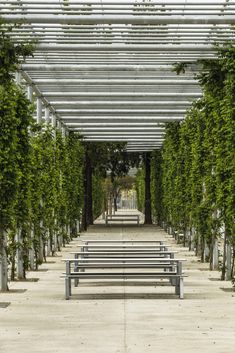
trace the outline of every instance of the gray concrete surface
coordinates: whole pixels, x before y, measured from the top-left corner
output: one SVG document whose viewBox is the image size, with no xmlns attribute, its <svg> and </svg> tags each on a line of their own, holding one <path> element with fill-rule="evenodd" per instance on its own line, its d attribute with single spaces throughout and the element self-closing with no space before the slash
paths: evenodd
<svg viewBox="0 0 235 353">
<path fill-rule="evenodd" d="M 28 281 L 10 283 L 10 293 L 0 293 L 0 353 L 137 353 L 235 353 L 235 296 L 230 282 L 220 282 L 219 273 L 208 271 L 208 264 L 201 264 L 195 256 L 185 248 L 179 246 L 162 230 L 155 226 L 125 227 L 106 227 L 99 224 L 91 227 L 85 237 L 96 237 L 101 239 L 105 237 L 116 239 L 123 238 L 149 239 L 156 238 L 165 238 L 172 248 L 179 251 L 178 257 L 185 257 L 188 261 L 184 266 L 185 272 L 188 276 L 185 280 L 185 300 L 179 300 L 174 294 L 174 288 L 167 285 L 140 280 L 138 284 L 132 281 L 97 281 L 83 282 L 73 291 L 74 295 L 72 300 L 64 301 L 64 280 L 60 277 L 65 265 L 61 262 L 61 257 L 67 257 L 70 251 L 76 250 L 76 240 L 71 243 L 53 258 L 41 266 L 39 272 L 29 272 Z M 8 307 L 2 308 L 7 302 L 11 303 Z"/>
</svg>

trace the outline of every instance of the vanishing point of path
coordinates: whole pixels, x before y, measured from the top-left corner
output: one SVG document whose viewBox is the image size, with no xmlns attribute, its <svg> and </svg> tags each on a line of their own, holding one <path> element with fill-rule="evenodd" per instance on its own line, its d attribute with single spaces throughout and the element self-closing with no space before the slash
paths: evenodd
<svg viewBox="0 0 235 353">
<path fill-rule="evenodd" d="M 231 282 L 219 282 L 219 272 L 208 272 L 208 264 L 201 264 L 195 256 L 185 248 L 175 244 L 174 240 L 162 230 L 156 226 L 124 227 L 105 227 L 99 224 L 89 228 L 88 232 L 82 237 L 124 239 L 132 238 L 141 239 L 164 239 L 175 250 L 179 251 L 176 257 L 188 259 L 183 268 L 188 276 L 185 280 L 185 300 L 180 300 L 174 294 L 174 287 L 141 280 L 138 285 L 131 281 L 93 281 L 81 283 L 78 288 L 72 290 L 73 298 L 68 301 L 64 300 L 64 281 L 61 277 L 65 265 L 60 260 L 69 256 L 69 252 L 75 250 L 77 241 L 75 240 L 49 261 L 41 266 L 39 272 L 29 272 L 28 281 L 11 283 L 11 289 L 9 293 L 0 294 L 0 353 L 158 353 L 235 353 L 235 293 L 231 291 Z"/>
</svg>

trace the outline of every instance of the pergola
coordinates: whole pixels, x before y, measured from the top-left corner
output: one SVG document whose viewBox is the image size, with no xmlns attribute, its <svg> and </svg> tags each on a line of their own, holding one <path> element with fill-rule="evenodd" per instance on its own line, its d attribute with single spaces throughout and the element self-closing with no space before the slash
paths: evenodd
<svg viewBox="0 0 235 353">
<path fill-rule="evenodd" d="M 36 40 L 36 50 L 33 58 L 28 58 L 20 68 L 17 80 L 23 79 L 28 86 L 28 96 L 32 101 L 33 93 L 37 98 L 37 122 L 45 120 L 62 129 L 64 134 L 68 130 L 79 131 L 86 141 L 127 141 L 126 151 L 149 151 L 161 147 L 164 140 L 165 122 L 182 121 L 192 101 L 201 96 L 200 88 L 194 77 L 196 60 L 215 58 L 214 43 L 222 43 L 234 41 L 235 35 L 235 1 L 229 0 L 188 0 L 92 0 L 0 0 L 0 9 L 2 17 L 13 23 L 21 22 L 22 26 L 16 26 L 11 34 L 17 41 L 28 41 Z M 172 69 L 172 65 L 177 62 L 190 62 L 190 68 L 185 74 L 178 76 Z"/>
</svg>

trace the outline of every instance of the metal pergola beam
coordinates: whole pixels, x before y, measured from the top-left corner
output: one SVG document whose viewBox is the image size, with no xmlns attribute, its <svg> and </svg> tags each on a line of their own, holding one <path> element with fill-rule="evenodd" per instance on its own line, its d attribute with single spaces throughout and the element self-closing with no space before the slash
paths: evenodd
<svg viewBox="0 0 235 353">
<path fill-rule="evenodd" d="M 138 127 L 143 129 L 143 127 L 149 127 L 158 128 L 158 127 L 162 128 L 165 126 L 164 123 L 159 123 L 154 120 L 155 121 L 149 122 L 131 122 L 133 121 L 127 122 L 108 122 L 110 121 L 104 122 L 89 122 L 71 123 L 67 123 L 66 126 L 73 129 L 74 130 L 81 130 L 84 128 L 96 128 L 96 127 L 101 129 L 104 128 L 111 128 L 113 129 L 120 128 L 124 129 L 128 127 L 130 128 L 134 128 Z"/>
<path fill-rule="evenodd" d="M 125 133 L 119 132 L 117 131 L 116 133 L 106 132 L 102 132 L 86 133 L 85 137 L 94 138 L 114 138 L 118 137 L 127 138 L 131 137 L 134 138 L 139 138 L 147 140 L 147 141 L 153 139 L 164 139 L 165 135 L 165 133 L 154 132 L 150 132 L 150 131 L 145 134 L 144 134 L 139 131 L 131 131 Z M 83 133 L 81 132 L 80 131 L 80 135 L 84 137 Z"/>
<path fill-rule="evenodd" d="M 146 129 L 142 130 L 144 129 L 136 124 L 128 127 L 115 127 L 115 131 L 113 128 L 104 126 L 89 127 L 81 127 L 81 131 L 92 131 L 90 132 L 105 131 L 109 132 L 118 131 L 122 132 L 133 131 L 143 131 L 143 132 L 147 131 L 164 132 L 165 130 L 165 126 L 160 127 L 156 126 L 154 128 L 154 124 L 152 127 L 146 127 Z"/>
<path fill-rule="evenodd" d="M 147 117 L 144 115 L 140 116 L 115 116 L 112 120 L 112 117 L 108 116 L 85 116 L 75 117 L 67 116 L 63 116 L 63 121 L 65 124 L 70 123 L 78 124 L 78 126 L 83 122 L 87 122 L 89 121 L 97 124 L 98 126 L 102 122 L 110 122 L 110 120 L 121 123 L 122 122 L 130 122 L 128 123 L 139 121 L 143 121 L 155 123 L 167 122 L 176 121 L 180 121 L 184 119 L 184 115 L 174 116 L 165 116 Z"/>
<path fill-rule="evenodd" d="M 56 79 L 47 78 L 49 79 L 39 79 L 35 80 L 35 84 L 45 84 L 48 86 L 55 84 L 60 84 L 69 86 L 74 84 L 79 85 L 89 84 L 92 85 L 148 85 L 196 85 L 199 83 L 195 80 L 191 79 L 174 79 L 170 80 L 162 78 L 163 79 L 108 79 L 100 78 L 94 79 L 86 78 L 76 79 L 78 78 L 64 79 L 54 78 Z"/>
<path fill-rule="evenodd" d="M 185 97 L 189 98 L 196 97 L 201 97 L 202 93 L 200 92 L 161 92 L 155 93 L 157 92 L 134 92 L 136 91 L 128 92 L 121 92 L 123 91 L 115 92 L 106 91 L 100 92 L 102 91 L 90 92 L 76 92 L 72 91 L 66 92 L 47 91 L 43 94 L 47 97 L 68 97 L 72 98 L 73 97 L 77 98 L 80 97 L 82 98 L 87 97 L 92 97 L 96 98 L 98 97 L 102 97 L 102 99 L 105 97 L 109 99 L 112 98 L 134 98 L 132 97 L 139 98 L 153 98 L 172 97 L 170 98 Z"/>
<path fill-rule="evenodd" d="M 148 25 L 171 24 L 235 24 L 235 16 L 229 15 L 228 16 L 224 15 L 220 16 L 220 15 L 201 16 L 195 15 L 180 15 L 182 16 L 174 15 L 169 16 L 159 15 L 150 16 L 126 15 L 119 16 L 111 15 L 53 15 L 53 14 L 41 16 L 42 15 L 18 14 L 14 14 L 10 15 L 5 15 L 1 16 L 8 22 L 10 22 L 17 23 L 15 22 L 32 23 L 48 24 L 52 23 L 67 24 L 77 24 L 81 25 L 94 24 L 127 24 Z"/>
<path fill-rule="evenodd" d="M 71 111 L 72 114 L 76 113 L 80 111 L 87 111 L 87 110 L 95 112 L 105 111 L 122 111 L 127 109 L 135 111 L 142 110 L 140 111 L 147 110 L 161 110 L 167 107 L 169 111 L 176 110 L 184 109 L 185 111 L 192 103 L 189 101 L 159 101 L 161 100 L 155 101 L 123 101 L 114 101 L 116 100 L 108 101 L 92 101 L 87 102 L 81 101 L 75 101 L 71 100 L 70 102 L 62 102 L 58 101 L 51 101 L 51 104 L 54 106 L 58 113 L 66 112 Z"/>
<path fill-rule="evenodd" d="M 0 7 L 2 16 L 10 22 L 21 20 L 22 25 L 13 29 L 10 35 L 18 42 L 34 39 L 37 41 L 34 57 L 28 58 L 21 68 L 23 77 L 27 76 L 27 82 L 32 86 L 37 97 L 37 120 L 51 121 L 55 125 L 55 116 L 58 116 L 68 129 L 79 132 L 84 141 L 97 142 L 111 141 L 126 142 L 126 150 L 131 152 L 140 151 L 149 151 L 161 148 L 165 135 L 165 122 L 183 120 L 190 101 L 201 97 L 200 86 L 190 73 L 201 69 L 193 63 L 200 59 L 216 59 L 216 50 L 212 42 L 225 43 L 233 40 L 235 32 L 232 26 L 235 22 L 235 4 L 233 0 L 207 1 L 200 2 L 193 0 L 188 1 L 176 0 L 141 2 L 126 0 L 111 0 L 99 1 L 92 0 L 70 1 L 67 6 L 58 0 L 47 2 L 43 0 L 2 0 Z M 171 72 L 174 62 L 189 62 L 190 67 L 186 75 L 179 77 Z M 31 89 L 28 96 L 32 98 Z"/>
<path fill-rule="evenodd" d="M 49 71 L 54 71 L 58 72 L 63 71 L 67 72 L 68 71 L 76 72 L 83 71 L 132 71 L 137 72 L 142 71 L 146 72 L 147 71 L 160 71 L 167 70 L 172 71 L 172 65 L 127 65 L 129 64 L 124 65 L 120 64 L 112 65 L 108 64 L 104 65 L 97 65 L 75 64 L 23 64 L 21 69 L 28 71 L 44 71 L 42 72 Z M 191 70 L 191 68 L 188 69 Z"/>
<path fill-rule="evenodd" d="M 119 0 L 107 1 L 101 3 L 99 0 L 94 1 L 90 0 L 85 1 L 87 2 L 77 1 L 73 1 L 72 6 L 72 7 L 77 6 L 80 8 L 83 5 L 98 5 L 102 7 L 110 5 L 111 6 L 132 6 L 136 3 L 134 1 L 126 0 Z M 215 0 L 211 1 L 203 1 L 203 3 L 199 3 L 198 1 L 191 1 L 186 5 L 195 6 L 213 6 L 217 5 L 218 6 L 225 7 L 231 4 L 231 2 L 221 2 L 221 0 Z M 171 1 L 167 2 L 168 7 L 169 6 L 181 6 L 185 7 L 185 2 L 181 0 L 177 0 L 175 1 Z M 15 4 L 13 5 L 19 4 L 19 0 L 2 0 L 2 3 L 9 5 L 10 4 Z M 150 5 L 166 5 L 165 1 L 152 0 Z M 40 5 L 45 5 L 45 0 L 34 0 L 34 6 Z M 19 5 L 24 4 L 28 4 L 32 5 L 32 0 L 21 0 Z M 67 4 L 66 4 L 62 7 L 66 9 Z M 61 4 L 60 2 L 60 6 L 61 8 Z M 51 5 L 52 6 L 55 4 Z"/>
<path fill-rule="evenodd" d="M 57 109 L 56 111 L 61 114 L 70 114 L 71 116 L 75 115 L 79 116 L 83 114 L 84 115 L 101 114 L 105 115 L 120 114 L 147 114 L 145 115 L 152 114 L 167 114 L 165 115 L 172 114 L 184 114 L 186 111 L 186 109 L 174 109 L 173 107 L 170 109 L 119 109 L 79 109 L 81 108 L 75 109 Z"/>
<path fill-rule="evenodd" d="M 145 51 L 162 52 L 168 52 L 166 51 L 173 52 L 171 51 L 183 52 L 187 51 L 192 52 L 201 52 L 199 51 L 205 52 L 209 51 L 214 53 L 215 49 L 212 45 L 197 45 L 199 44 L 191 45 L 187 44 L 181 45 L 182 44 L 176 45 L 177 44 L 171 45 L 166 44 L 164 45 L 151 45 L 143 44 L 139 45 L 123 44 L 117 45 L 119 44 L 101 44 L 97 45 L 89 44 L 53 44 L 55 43 L 47 44 L 41 43 L 36 46 L 36 51 L 57 51 L 55 52 L 62 51 L 80 51 L 78 52 L 87 51 L 96 51 L 94 52 L 107 51 L 107 52 L 114 51 L 122 52 L 132 51 L 130 52 L 136 51 L 147 52 Z"/>
<path fill-rule="evenodd" d="M 135 33 L 140 34 L 148 34 L 155 33 L 164 34 L 170 31 L 178 30 L 184 32 L 189 32 L 190 29 L 193 32 L 200 33 L 204 33 L 210 30 L 211 34 L 217 33 L 218 31 L 222 33 L 226 32 L 228 29 L 231 30 L 228 23 L 226 25 L 217 23 L 216 25 L 212 24 L 197 25 L 193 24 L 183 24 L 180 28 L 178 24 L 156 25 L 147 26 L 149 25 L 128 26 L 118 25 L 116 24 L 111 27 L 112 31 L 110 31 L 110 27 L 89 25 L 80 25 L 78 24 L 67 27 L 59 27 L 59 24 L 55 24 L 51 23 L 45 28 L 44 24 L 33 23 L 33 27 L 36 34 L 42 32 L 45 36 L 45 34 L 50 33 L 54 34 L 54 32 L 66 34 L 82 33 L 89 34 L 93 33 L 101 36 L 105 34 L 105 36 L 114 33 L 126 33 L 130 34 Z M 22 27 L 17 27 L 13 29 L 13 33 L 23 32 L 27 33 L 32 31 L 31 24 L 27 23 L 22 25 Z"/>
<path fill-rule="evenodd" d="M 102 138 L 96 138 L 98 137 L 90 138 L 84 137 L 83 139 L 84 141 L 97 142 L 131 142 L 129 141 L 138 142 L 146 142 L 144 141 L 153 142 L 158 142 L 159 144 L 164 142 L 164 138 L 162 139 L 153 138 L 145 139 L 141 137 L 129 137 L 125 138 L 121 136 L 120 137 L 116 137 L 106 138 L 108 137 Z"/>
<path fill-rule="evenodd" d="M 137 135 L 135 134 L 146 135 L 150 135 L 152 134 L 160 136 L 164 136 L 165 132 L 164 130 L 162 131 L 153 128 L 147 129 L 146 127 L 143 131 L 143 128 L 139 128 L 125 129 L 125 127 L 117 129 L 118 128 L 112 129 L 78 129 L 77 132 L 78 130 L 81 134 L 81 135 L 85 134 L 87 136 L 98 135 L 102 136 L 103 135 L 111 135 L 111 136 L 119 134 L 125 135 L 130 134 Z"/>
</svg>

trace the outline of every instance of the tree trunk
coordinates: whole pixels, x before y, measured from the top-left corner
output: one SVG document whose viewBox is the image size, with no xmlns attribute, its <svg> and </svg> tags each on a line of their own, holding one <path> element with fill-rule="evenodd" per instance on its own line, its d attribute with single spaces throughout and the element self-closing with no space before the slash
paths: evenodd
<svg viewBox="0 0 235 353">
<path fill-rule="evenodd" d="M 117 210 L 117 198 L 115 195 L 113 201 L 114 199 L 114 212 L 118 211 Z"/>
<path fill-rule="evenodd" d="M 210 270 L 218 270 L 219 266 L 219 260 L 218 245 L 218 241 L 216 237 L 214 236 L 213 236 L 210 247 Z"/>
<path fill-rule="evenodd" d="M 151 172 L 150 157 L 150 153 L 146 153 L 145 156 L 145 220 L 144 224 L 152 224 L 151 203 L 151 195 L 150 180 Z"/>
<path fill-rule="evenodd" d="M 46 256 L 50 256 L 52 252 L 52 244 L 51 237 L 49 229 L 46 230 L 47 247 L 46 252 Z"/>
<path fill-rule="evenodd" d="M 109 197 L 108 210 L 108 214 L 111 215 L 112 215 L 113 211 L 112 213 L 112 196 L 111 193 Z"/>
<path fill-rule="evenodd" d="M 6 232 L 2 229 L 0 229 L 0 291 L 7 291 L 8 289 L 8 268 L 7 253 L 6 249 L 7 243 L 7 239 Z"/>
<path fill-rule="evenodd" d="M 86 206 L 87 202 L 87 201 L 85 193 L 85 178 L 84 180 L 84 204 L 82 212 L 82 218 L 81 229 L 82 231 L 86 231 L 87 229 L 87 214 L 86 210 L 87 204 Z"/>
<path fill-rule="evenodd" d="M 18 228 L 16 237 L 17 247 L 16 258 L 17 256 L 17 278 L 20 279 L 24 279 L 24 270 L 23 253 L 23 244 L 22 233 L 22 229 L 20 228 Z"/>
<path fill-rule="evenodd" d="M 230 242 L 228 241 L 226 245 L 226 280 L 230 280 L 232 279 L 231 275 L 232 271 L 232 250 Z"/>
<path fill-rule="evenodd" d="M 41 219 L 40 223 L 40 227 L 39 242 L 38 256 L 38 260 L 39 264 L 42 264 L 43 263 L 44 255 L 44 244 L 42 236 L 43 228 L 43 222 Z"/>
<path fill-rule="evenodd" d="M 221 280 L 225 280 L 226 272 L 227 255 L 226 251 L 227 249 L 227 243 L 228 239 L 227 241 L 228 234 L 227 236 L 226 226 L 225 229 L 224 239 L 223 252 L 223 256 L 222 267 Z"/>
<path fill-rule="evenodd" d="M 194 251 L 195 249 L 195 229 L 193 226 L 190 231 L 189 246 L 189 251 Z"/>
<path fill-rule="evenodd" d="M 31 245 L 29 251 L 29 267 L 31 270 L 35 270 L 35 253 L 33 245 L 34 236 L 34 232 L 32 228 L 31 231 Z"/>
</svg>

